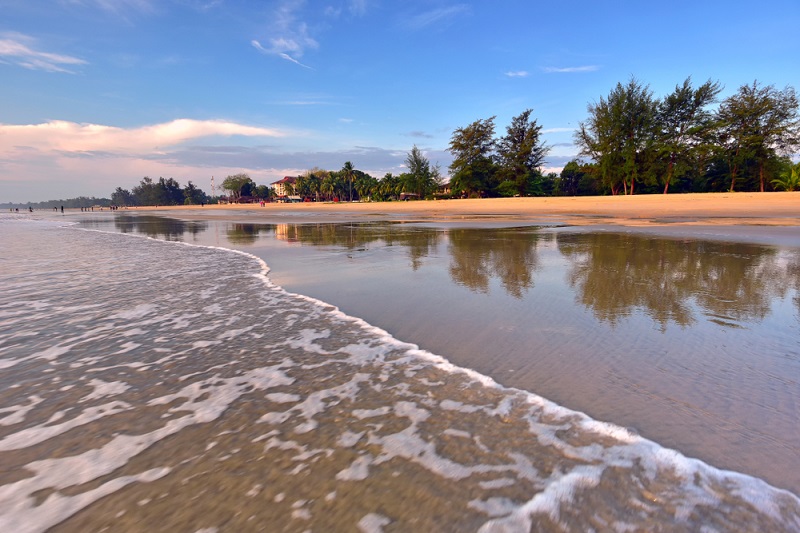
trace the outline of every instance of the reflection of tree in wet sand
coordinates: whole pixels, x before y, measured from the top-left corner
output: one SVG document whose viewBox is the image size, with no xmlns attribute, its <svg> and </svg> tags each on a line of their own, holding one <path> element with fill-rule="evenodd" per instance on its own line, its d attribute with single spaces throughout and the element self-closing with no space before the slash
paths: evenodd
<svg viewBox="0 0 800 533">
<path fill-rule="evenodd" d="M 796 251 L 791 254 L 787 268 L 787 273 L 789 280 L 788 285 L 795 290 L 794 301 L 797 307 L 797 317 L 800 321 L 800 251 Z"/>
<path fill-rule="evenodd" d="M 488 292 L 491 278 L 495 276 L 499 278 L 504 289 L 513 297 L 519 298 L 534 285 L 534 273 L 538 267 L 537 243 L 542 239 L 551 239 L 550 234 L 539 234 L 529 228 L 513 228 L 500 230 L 472 229 L 455 229 L 448 232 L 450 245 L 449 249 L 451 258 L 450 273 L 454 281 L 477 292 Z"/>
<path fill-rule="evenodd" d="M 176 241 L 181 241 L 186 234 L 195 235 L 206 230 L 208 225 L 206 222 L 188 222 L 164 217 L 154 216 L 135 216 L 120 214 L 115 216 L 114 221 L 115 228 L 122 233 L 137 233 L 146 235 L 153 238 L 161 238 L 165 240 Z"/>
<path fill-rule="evenodd" d="M 267 224 L 234 223 L 227 226 L 226 234 L 229 241 L 234 244 L 245 245 L 253 244 L 258 238 L 259 234 L 268 234 L 275 231 L 275 226 Z"/>
<path fill-rule="evenodd" d="M 739 321 L 763 319 L 769 313 L 771 298 L 785 294 L 787 272 L 779 266 L 776 249 L 752 244 L 650 238 L 632 235 L 599 233 L 582 235 L 559 235 L 558 248 L 572 263 L 568 273 L 568 282 L 577 289 L 579 302 L 592 310 L 597 318 L 614 324 L 637 309 L 644 311 L 664 330 L 671 321 L 684 327 L 695 321 L 693 307 L 698 305 L 711 320 L 723 325 L 735 327 Z"/>
<path fill-rule="evenodd" d="M 371 243 L 382 242 L 387 246 L 404 246 L 408 248 L 412 269 L 417 270 L 421 265 L 421 260 L 435 250 L 441 237 L 441 231 L 431 228 L 411 227 L 405 228 L 396 223 L 367 223 L 363 224 L 286 224 L 279 237 L 289 241 L 300 242 L 305 244 L 341 247 L 351 251 L 358 251 L 367 249 Z"/>
</svg>

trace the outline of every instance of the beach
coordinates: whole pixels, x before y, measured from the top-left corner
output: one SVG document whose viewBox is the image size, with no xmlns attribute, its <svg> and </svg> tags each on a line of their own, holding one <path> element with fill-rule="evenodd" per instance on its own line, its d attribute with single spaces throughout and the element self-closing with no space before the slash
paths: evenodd
<svg viewBox="0 0 800 533">
<path fill-rule="evenodd" d="M 255 210 L 267 217 L 278 216 L 307 217 L 311 220 L 325 219 L 340 220 L 355 218 L 366 220 L 377 220 L 393 217 L 404 217 L 428 220 L 522 220 L 533 222 L 546 220 L 581 225 L 609 222 L 626 225 L 657 225 L 661 223 L 686 224 L 797 226 L 800 222 L 800 192 L 783 192 L 755 193 L 740 192 L 736 193 L 706 193 L 657 195 L 470 199 L 394 202 L 307 202 L 303 203 L 231 204 L 192 206 L 141 207 L 136 210 L 159 211 L 191 211 L 196 214 L 204 210 L 226 210 L 244 211 Z"/>
<path fill-rule="evenodd" d="M 70 486 L 41 468 L 70 459 L 62 450 L 87 447 L 76 428 L 99 430 L 101 459 L 83 489 L 54 489 L 81 513 L 51 514 L 49 525 L 127 527 L 167 516 L 169 505 L 187 505 L 173 520 L 180 527 L 245 527 L 265 517 L 289 532 L 334 525 L 333 529 L 508 530 L 641 527 L 691 530 L 702 526 L 755 531 L 765 523 L 788 532 L 798 527 L 798 381 L 800 374 L 800 195 L 794 193 L 738 194 L 600 198 L 527 198 L 388 203 L 255 205 L 136 209 L 45 216 L 47 222 L 79 221 L 88 231 L 66 250 L 88 251 L 82 268 L 126 291 L 71 306 L 63 324 L 33 346 L 12 341 L 20 332 L 0 329 L 3 367 L 32 373 L 26 379 L 83 404 L 52 431 L 57 405 L 13 387 L 0 407 L 14 420 L 0 435 L 0 451 L 21 465 L 38 456 L 36 475 L 22 485 L 11 469 L 5 487 L 17 489 L 15 518 L 29 516 L 23 489 Z M 238 250 L 266 264 L 268 284 L 260 289 L 244 274 L 252 267 L 224 249 Z M 54 297 L 43 291 L 31 304 L 32 317 L 44 324 L 58 322 L 43 303 Z M 112 232 L 172 241 L 159 245 Z M 146 282 L 175 269 L 151 290 Z M 83 337 L 68 331 L 86 320 Z M 86 287 L 78 284 L 73 291 L 81 301 Z M 178 496 L 182 483 L 195 497 Z"/>
<path fill-rule="evenodd" d="M 800 379 L 793 366 L 787 381 L 764 380 L 753 388 L 741 375 L 726 383 L 723 374 L 737 375 L 736 365 L 747 365 L 746 355 L 775 351 L 796 359 L 797 346 L 792 342 L 800 312 L 789 307 L 788 325 L 769 325 L 788 337 L 786 344 L 773 348 L 753 344 L 736 356 L 699 365 L 682 360 L 699 350 L 704 354 L 728 351 L 726 338 L 674 320 L 670 330 L 648 338 L 651 321 L 640 321 L 634 328 L 612 327 L 604 344 L 586 340 L 596 324 L 584 322 L 587 333 L 552 337 L 551 331 L 563 331 L 563 324 L 532 327 L 525 320 L 541 323 L 544 318 L 512 297 L 502 302 L 496 294 L 483 301 L 470 301 L 474 295 L 445 291 L 449 281 L 418 276 L 390 279 L 401 275 L 391 265 L 403 259 L 391 254 L 378 258 L 375 239 L 367 237 L 364 245 L 350 228 L 334 240 L 346 254 L 315 246 L 260 249 L 257 244 L 226 244 L 260 256 L 271 266 L 271 278 L 283 287 L 327 301 L 397 336 L 487 375 L 507 385 L 533 391 L 559 403 L 644 433 L 650 438 L 722 467 L 751 473 L 800 493 L 800 479 L 789 466 L 800 458 L 800 449 L 793 443 L 800 435 L 789 429 L 798 413 L 793 406 L 781 421 L 774 418 L 774 402 L 794 404 L 797 399 L 793 389 Z M 487 231 L 501 228 L 544 227 L 544 235 L 608 235 L 601 246 L 647 247 L 653 239 L 682 242 L 705 241 L 800 249 L 800 193 L 726 193 L 600 197 L 483 199 L 412 202 L 238 205 L 155 210 L 184 220 L 223 220 L 240 224 L 287 224 L 296 225 L 395 223 L 403 227 L 473 230 L 468 238 L 479 242 Z M 674 349 L 679 356 L 669 364 L 682 367 L 679 372 L 655 368 L 639 354 Z M 752 408 L 748 394 L 762 395 L 761 387 L 786 390 L 783 400 L 771 399 L 765 411 Z M 790 276 L 773 283 L 798 288 L 798 277 Z M 355 259 L 360 248 L 369 258 L 362 268 Z M 638 283 L 661 283 L 648 272 Z M 752 253 L 720 247 L 717 254 Z M 680 258 L 667 268 L 685 268 L 685 260 Z M 694 379 L 697 372 L 713 375 L 708 381 Z M 522 254 L 511 258 L 531 270 Z M 634 357 L 622 368 L 626 347 Z M 745 288 L 724 297 L 740 298 Z M 537 353 L 540 361 L 529 363 L 530 353 Z M 514 315 L 504 312 L 509 306 L 519 307 Z M 324 243 L 324 239 L 310 237 L 309 242 Z M 722 290 L 699 286 L 695 291 Z M 741 343 L 757 342 L 745 335 Z"/>
</svg>

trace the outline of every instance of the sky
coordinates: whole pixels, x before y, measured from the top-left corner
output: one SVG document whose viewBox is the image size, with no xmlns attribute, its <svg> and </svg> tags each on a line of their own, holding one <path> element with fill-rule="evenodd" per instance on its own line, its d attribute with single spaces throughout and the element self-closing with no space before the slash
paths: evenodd
<svg viewBox="0 0 800 533">
<path fill-rule="evenodd" d="M 189 180 L 210 194 L 212 175 L 218 188 L 226 175 L 245 172 L 261 185 L 317 167 L 338 171 L 346 161 L 378 178 L 389 172 L 402 174 L 407 154 L 415 144 L 446 177 L 452 157 L 446 150 L 455 129 L 495 116 L 496 136 L 502 136 L 513 117 L 531 108 L 550 151 L 543 171 L 556 171 L 579 154 L 572 133 L 587 116 L 587 105 L 608 95 L 615 85 L 635 77 L 661 98 L 690 76 L 697 86 L 710 78 L 724 85 L 722 98 L 753 82 L 800 89 L 800 0 L 672 0 L 666 3 L 643 0 L 501 0 L 491 1 L 404 0 L 0 0 L 0 202 L 26 202 L 87 196 L 108 197 L 118 186 L 130 190 L 145 176 L 173 178 L 184 186 Z"/>
</svg>

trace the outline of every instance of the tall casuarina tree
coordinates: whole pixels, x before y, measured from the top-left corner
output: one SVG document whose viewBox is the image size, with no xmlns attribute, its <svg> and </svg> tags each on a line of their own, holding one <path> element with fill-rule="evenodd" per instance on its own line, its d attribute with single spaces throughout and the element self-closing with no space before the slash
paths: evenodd
<svg viewBox="0 0 800 533">
<path fill-rule="evenodd" d="M 621 187 L 625 194 L 634 194 L 636 181 L 652 179 L 652 168 L 655 155 L 654 149 L 657 102 L 648 86 L 643 85 L 633 77 L 625 85 L 618 83 L 607 98 L 600 98 L 600 102 L 587 105 L 589 118 L 580 124 L 575 136 L 576 144 L 581 148 L 580 155 L 591 157 L 599 167 L 601 178 L 605 184 L 611 188 L 613 194 L 618 194 Z"/>
<path fill-rule="evenodd" d="M 528 181 L 542 166 L 549 149 L 540 138 L 542 128 L 535 119 L 531 119 L 532 110 L 528 109 L 519 115 L 513 118 L 506 130 L 506 135 L 497 142 L 497 150 L 503 178 L 513 182 L 517 189 L 518 194 L 524 195 Z"/>
<path fill-rule="evenodd" d="M 720 106 L 717 115 L 719 130 L 719 140 L 729 162 L 731 177 L 730 191 L 734 191 L 738 172 L 744 162 L 749 159 L 755 160 L 757 164 L 761 191 L 765 191 L 766 175 L 766 167 L 769 160 L 788 153 L 800 144 L 800 122 L 798 118 L 798 101 L 794 88 L 788 87 L 781 91 L 777 90 L 772 85 L 760 86 L 755 80 L 752 85 L 742 85 L 737 93 L 725 99 Z"/>
<path fill-rule="evenodd" d="M 677 85 L 672 93 L 659 102 L 657 113 L 657 151 L 661 160 L 666 162 L 666 168 L 663 172 L 664 194 L 667 194 L 672 178 L 682 170 L 685 171 L 697 157 L 709 144 L 706 140 L 713 126 L 713 113 L 706 107 L 715 102 L 721 88 L 718 82 L 708 81 L 696 89 L 692 87 L 691 78 L 687 78 L 682 85 Z"/>
</svg>

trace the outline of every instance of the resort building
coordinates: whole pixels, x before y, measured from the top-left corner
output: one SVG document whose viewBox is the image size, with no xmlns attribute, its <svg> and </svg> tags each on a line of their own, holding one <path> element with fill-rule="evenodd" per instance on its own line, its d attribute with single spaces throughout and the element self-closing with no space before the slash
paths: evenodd
<svg viewBox="0 0 800 533">
<path fill-rule="evenodd" d="M 291 176 L 287 176 L 275 182 L 271 183 L 271 185 L 275 192 L 276 197 L 279 198 L 286 197 L 294 193 L 293 187 L 296 182 L 297 178 Z"/>
</svg>

